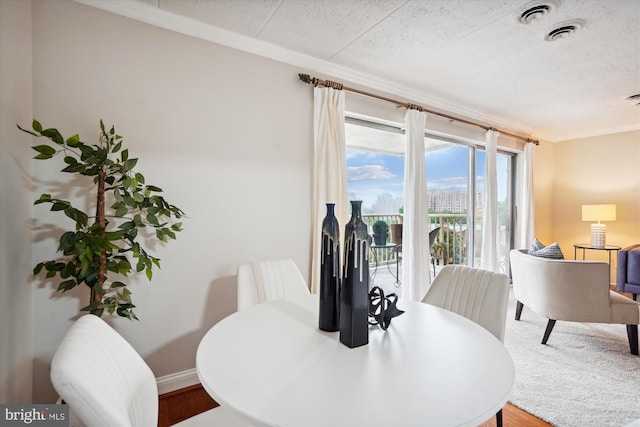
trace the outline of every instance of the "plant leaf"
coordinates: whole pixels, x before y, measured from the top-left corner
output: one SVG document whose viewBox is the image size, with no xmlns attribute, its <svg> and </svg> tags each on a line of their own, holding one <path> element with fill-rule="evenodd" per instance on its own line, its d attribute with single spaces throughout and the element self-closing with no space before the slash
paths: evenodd
<svg viewBox="0 0 640 427">
<path fill-rule="evenodd" d="M 127 207 L 123 204 L 119 204 L 119 205 L 116 209 L 115 215 L 118 217 L 122 217 L 128 213 L 128 211 Z"/>
<path fill-rule="evenodd" d="M 121 234 L 117 232 L 109 232 L 105 233 L 105 238 L 110 241 L 116 241 L 121 239 Z"/>
<path fill-rule="evenodd" d="M 80 141 L 79 134 L 78 136 L 77 134 L 72 136 L 66 140 L 66 144 L 71 147 L 75 147 L 79 145 Z"/>
<path fill-rule="evenodd" d="M 64 211 L 65 215 L 75 221 L 78 229 L 86 226 L 88 221 L 88 215 L 83 212 L 79 210 L 69 206 Z"/>
<path fill-rule="evenodd" d="M 38 275 L 41 271 L 44 266 L 44 263 L 40 262 L 34 267 L 33 272 L 34 275 Z"/>
<path fill-rule="evenodd" d="M 35 204 L 39 204 L 47 202 L 49 202 L 53 199 L 52 198 L 50 194 L 43 194 L 33 203 Z"/>
<path fill-rule="evenodd" d="M 47 145 L 39 145 L 32 147 L 34 150 L 42 154 L 51 156 L 51 155 L 55 154 L 56 150 L 53 148 Z"/>
<path fill-rule="evenodd" d="M 156 216 L 150 213 L 148 213 L 146 217 L 148 222 L 151 224 L 158 226 L 159 224 L 158 220 Z"/>
<path fill-rule="evenodd" d="M 70 203 L 66 201 L 57 201 L 53 203 L 50 210 L 53 211 L 58 211 L 63 210 L 70 206 Z"/>
<path fill-rule="evenodd" d="M 42 135 L 50 139 L 56 143 L 60 145 L 64 145 L 64 139 L 57 129 L 51 128 L 42 131 L 41 134 Z"/>
<path fill-rule="evenodd" d="M 72 279 L 68 280 L 66 280 L 60 283 L 57 289 L 59 291 L 65 292 L 77 286 L 77 284 L 76 280 Z"/>
<path fill-rule="evenodd" d="M 139 159 L 129 159 L 124 162 L 123 167 L 125 171 L 131 171 L 135 166 L 138 160 Z"/>
</svg>

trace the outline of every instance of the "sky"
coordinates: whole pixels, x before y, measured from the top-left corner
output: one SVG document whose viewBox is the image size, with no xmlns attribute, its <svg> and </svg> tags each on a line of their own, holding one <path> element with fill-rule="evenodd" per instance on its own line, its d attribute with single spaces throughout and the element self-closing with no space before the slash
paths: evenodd
<svg viewBox="0 0 640 427">
<path fill-rule="evenodd" d="M 379 195 L 388 194 L 396 201 L 391 208 L 387 200 L 386 207 L 397 212 L 397 208 L 403 205 L 404 157 L 400 155 L 394 155 L 371 152 L 347 148 L 347 156 L 349 197 L 353 200 L 363 200 L 363 212 L 370 212 Z M 445 192 L 466 191 L 468 178 L 468 156 L 469 148 L 465 146 L 450 145 L 449 148 L 428 152 L 426 156 L 427 191 L 439 190 Z M 498 156 L 498 198 L 503 200 L 506 195 L 506 168 L 507 162 L 506 156 Z M 478 191 L 482 191 L 484 176 L 484 151 L 477 150 L 476 166 Z M 377 210 L 377 213 L 384 213 Z"/>
</svg>

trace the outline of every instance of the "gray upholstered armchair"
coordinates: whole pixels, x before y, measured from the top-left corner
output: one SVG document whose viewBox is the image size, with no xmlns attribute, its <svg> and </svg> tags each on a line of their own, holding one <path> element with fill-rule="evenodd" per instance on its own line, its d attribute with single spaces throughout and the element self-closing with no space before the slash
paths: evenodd
<svg viewBox="0 0 640 427">
<path fill-rule="evenodd" d="M 638 355 L 638 325 L 640 321 L 640 309 L 638 304 L 629 298 L 610 290 L 609 268 L 607 263 L 598 261 L 585 261 L 550 259 L 529 255 L 526 250 L 511 250 L 510 256 L 514 295 L 517 302 L 515 319 L 519 320 L 524 306 L 541 316 L 549 319 L 541 344 L 546 343 L 557 320 L 566 321 L 621 324 L 626 325 L 631 354 Z"/>
<path fill-rule="evenodd" d="M 640 292 L 640 243 L 623 249 L 618 252 L 617 275 L 616 281 L 617 285 L 617 290 L 623 292 L 628 292 L 632 294 L 633 300 L 637 300 L 637 296 Z"/>
</svg>

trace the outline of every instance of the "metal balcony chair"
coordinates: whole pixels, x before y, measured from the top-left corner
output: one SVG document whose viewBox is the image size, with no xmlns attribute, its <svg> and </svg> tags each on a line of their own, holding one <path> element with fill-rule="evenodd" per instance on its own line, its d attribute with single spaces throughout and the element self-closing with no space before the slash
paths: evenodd
<svg viewBox="0 0 640 427">
<path fill-rule="evenodd" d="M 441 227 L 439 226 L 429 232 L 429 261 L 432 266 L 434 279 L 437 273 L 436 272 L 435 258 L 433 255 L 433 248 L 436 238 Z M 399 264 L 402 259 L 402 241 L 401 237 L 398 241 L 400 242 L 396 248 L 397 261 Z"/>
<path fill-rule="evenodd" d="M 438 226 L 429 232 L 429 247 L 430 263 L 432 264 L 434 277 L 435 279 L 436 273 L 435 258 L 433 255 L 433 248 L 435 241 L 436 238 L 441 227 Z"/>
</svg>

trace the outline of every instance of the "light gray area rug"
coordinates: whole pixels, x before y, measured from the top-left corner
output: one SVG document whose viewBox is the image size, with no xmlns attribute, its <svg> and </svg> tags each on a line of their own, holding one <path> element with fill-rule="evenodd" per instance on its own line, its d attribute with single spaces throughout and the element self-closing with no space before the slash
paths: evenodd
<svg viewBox="0 0 640 427">
<path fill-rule="evenodd" d="M 625 326 L 557 321 L 546 346 L 540 343 L 548 321 L 524 307 L 520 321 L 514 321 L 515 301 L 511 290 L 505 336 L 505 344 L 514 361 L 516 377 L 510 400 L 512 404 L 558 427 L 572 426 L 579 427 L 620 427 L 640 418 L 640 357 L 630 354 Z"/>
</svg>

